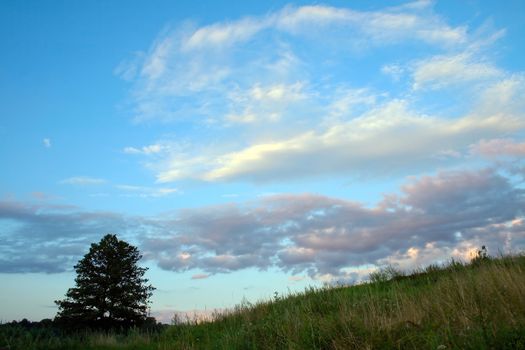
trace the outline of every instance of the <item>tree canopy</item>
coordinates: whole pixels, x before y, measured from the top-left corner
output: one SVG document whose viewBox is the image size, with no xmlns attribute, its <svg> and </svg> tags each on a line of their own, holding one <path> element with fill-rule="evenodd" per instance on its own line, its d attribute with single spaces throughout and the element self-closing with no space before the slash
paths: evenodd
<svg viewBox="0 0 525 350">
<path fill-rule="evenodd" d="M 88 253 L 74 266 L 77 276 L 75 280 L 76 286 L 67 290 L 66 299 L 55 301 L 59 308 L 56 318 L 57 321 L 73 326 L 104 328 L 125 327 L 140 325 L 147 320 L 148 302 L 155 288 L 147 283 L 148 279 L 143 277 L 148 268 L 140 267 L 136 264 L 142 257 L 137 248 L 124 241 L 118 239 L 116 235 L 108 234 L 98 243 L 93 243 Z"/>
</svg>

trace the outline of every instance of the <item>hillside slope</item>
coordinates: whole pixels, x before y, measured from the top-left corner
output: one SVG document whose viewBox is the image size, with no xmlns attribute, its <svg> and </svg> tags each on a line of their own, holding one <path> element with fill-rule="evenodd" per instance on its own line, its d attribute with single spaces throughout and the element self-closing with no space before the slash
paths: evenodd
<svg viewBox="0 0 525 350">
<path fill-rule="evenodd" d="M 525 256 L 518 256 L 495 259 L 478 259 L 468 265 L 452 262 L 446 266 L 432 266 L 405 277 L 392 269 L 383 271 L 372 276 L 375 282 L 356 286 L 314 290 L 271 302 L 240 306 L 230 315 L 219 317 L 215 322 L 206 324 L 174 327 L 167 330 L 182 348 L 253 349 L 482 349 L 525 349 Z"/>
<path fill-rule="evenodd" d="M 372 275 L 372 282 L 360 285 L 315 289 L 254 304 L 245 302 L 227 314 L 217 315 L 214 322 L 181 324 L 166 327 L 157 332 L 131 331 L 126 334 L 104 333 L 85 333 L 66 336 L 57 331 L 34 330 L 30 331 L 3 325 L 0 329 L 0 348 L 13 349 L 441 349 L 525 349 L 525 255 L 501 257 L 496 259 L 480 258 L 469 264 L 452 262 L 444 266 L 431 266 L 406 276 L 391 268 Z"/>
</svg>

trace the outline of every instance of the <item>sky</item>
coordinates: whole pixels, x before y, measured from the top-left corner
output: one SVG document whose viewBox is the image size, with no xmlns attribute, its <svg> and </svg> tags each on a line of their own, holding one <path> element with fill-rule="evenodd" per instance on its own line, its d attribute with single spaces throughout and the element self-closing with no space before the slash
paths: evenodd
<svg viewBox="0 0 525 350">
<path fill-rule="evenodd" d="M 390 265 L 406 270 L 454 259 L 469 260 L 483 244 L 491 254 L 518 253 L 525 249 L 525 26 L 525 2 L 520 0 L 498 1 L 241 1 L 9 1 L 0 2 L 0 321 L 51 318 L 58 312 L 53 302 L 74 286 L 74 266 L 94 242 L 111 232 L 140 249 L 150 282 L 157 288 L 152 298 L 150 314 L 167 323 L 174 313 L 204 313 L 233 306 L 245 300 L 252 302 L 329 283 L 361 283 L 373 270 Z"/>
</svg>

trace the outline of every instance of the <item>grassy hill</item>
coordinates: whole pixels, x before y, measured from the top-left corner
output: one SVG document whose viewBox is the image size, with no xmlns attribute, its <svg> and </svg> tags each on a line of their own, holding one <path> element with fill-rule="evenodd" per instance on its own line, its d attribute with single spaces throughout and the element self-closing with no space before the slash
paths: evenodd
<svg viewBox="0 0 525 350">
<path fill-rule="evenodd" d="M 452 262 L 444 266 L 431 266 L 405 276 L 394 269 L 387 269 L 372 275 L 372 282 L 360 285 L 315 289 L 255 304 L 243 303 L 227 314 L 217 315 L 213 322 L 173 325 L 156 332 L 132 331 L 125 335 L 109 333 L 89 333 L 64 336 L 43 329 L 30 330 L 4 325 L 0 328 L 0 347 L 13 349 L 261 349 L 525 349 L 525 255 L 494 258 L 476 259 L 469 264 Z"/>
</svg>

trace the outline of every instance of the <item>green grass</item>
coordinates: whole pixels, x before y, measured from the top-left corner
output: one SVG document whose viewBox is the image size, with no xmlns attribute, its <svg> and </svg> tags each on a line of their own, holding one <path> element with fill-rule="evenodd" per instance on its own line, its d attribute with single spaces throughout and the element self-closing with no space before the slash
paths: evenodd
<svg viewBox="0 0 525 350">
<path fill-rule="evenodd" d="M 218 315 L 213 322 L 174 325 L 153 333 L 133 331 L 126 335 L 95 333 L 60 336 L 41 330 L 30 331 L 0 326 L 0 348 L 8 346 L 12 349 L 514 349 L 525 349 L 525 255 L 480 260 L 470 264 L 452 262 L 444 266 L 431 266 L 406 276 L 392 269 L 372 275 L 373 282 L 349 287 L 312 288 L 304 292 L 252 305 L 245 302 L 226 314 Z"/>
</svg>

